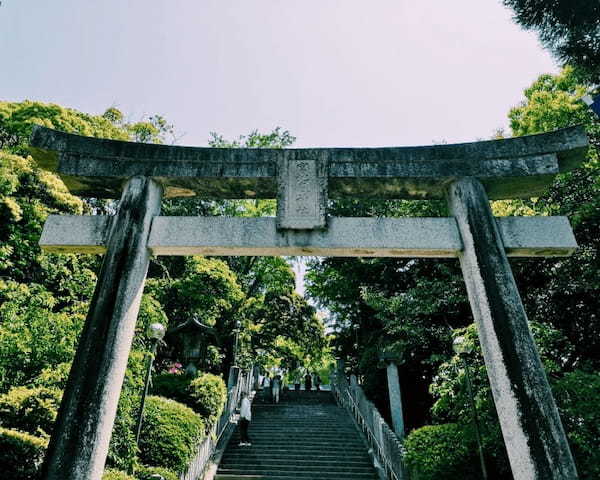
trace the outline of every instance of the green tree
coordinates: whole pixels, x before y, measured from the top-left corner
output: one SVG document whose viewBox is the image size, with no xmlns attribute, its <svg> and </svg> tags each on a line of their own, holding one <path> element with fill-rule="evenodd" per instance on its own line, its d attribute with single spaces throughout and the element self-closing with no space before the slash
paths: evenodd
<svg viewBox="0 0 600 480">
<path fill-rule="evenodd" d="M 513 263 L 516 277 L 530 319 L 542 323 L 548 323 L 565 334 L 575 348 L 570 354 L 568 360 L 569 368 L 587 368 L 598 370 L 600 363 L 600 300 L 597 294 L 600 287 L 600 173 L 598 150 L 600 135 L 600 121 L 579 99 L 586 88 L 580 84 L 574 70 L 569 67 L 558 75 L 542 75 L 525 92 L 525 101 L 510 111 L 509 117 L 513 134 L 517 136 L 533 134 L 577 124 L 584 124 L 592 144 L 588 156 L 588 161 L 580 168 L 557 177 L 553 184 L 544 195 L 529 202 L 529 208 L 538 215 L 566 215 L 571 222 L 580 248 L 569 258 L 537 260 L 521 260 Z M 517 207 L 521 203 L 507 202 Z"/>
<path fill-rule="evenodd" d="M 475 324 L 453 332 L 454 337 L 463 336 L 465 346 L 473 352 L 465 357 L 454 355 L 447 361 L 441 364 L 431 385 L 431 392 L 436 400 L 432 410 L 434 421 L 442 424 L 453 422 L 461 426 L 462 442 L 474 444 L 475 438 L 472 423 L 472 413 L 467 391 L 465 387 L 466 363 L 469 369 L 487 464 L 494 478 L 511 478 L 508 460 L 491 392 Z M 546 324 L 531 323 L 532 332 L 547 374 L 555 395 L 581 478 L 588 479 L 596 478 L 600 471 L 596 446 L 600 438 L 600 432 L 598 428 L 597 399 L 600 392 L 600 376 L 576 370 L 569 373 L 567 360 L 571 351 L 575 348 L 561 332 Z M 463 475 L 470 471 L 468 463 L 459 463 L 459 470 Z"/>
<path fill-rule="evenodd" d="M 134 125 L 123 123 L 123 115 L 117 109 L 111 108 L 102 116 L 89 115 L 56 105 L 27 101 L 18 103 L 0 102 L 0 254 L 0 393 L 6 392 L 10 387 L 37 385 L 31 392 L 45 392 L 45 387 L 60 389 L 64 388 L 87 308 L 95 283 L 99 258 L 87 255 L 52 255 L 41 251 L 38 244 L 43 224 L 50 213 L 73 214 L 89 213 L 102 210 L 107 203 L 93 199 L 80 199 L 70 194 L 58 176 L 40 169 L 28 155 L 28 140 L 33 125 L 37 124 L 77 134 L 124 140 L 141 140 L 133 135 Z M 145 354 L 150 343 L 145 337 L 146 327 L 155 320 L 167 324 L 167 318 L 156 300 L 145 294 L 142 301 L 133 350 L 130 357 L 109 454 L 109 463 L 124 469 L 135 464 L 137 452 L 132 432 L 145 366 Z M 157 128 L 145 140 L 160 141 L 170 130 L 162 117 L 152 117 L 149 121 Z M 27 399 L 32 405 L 46 401 L 41 393 L 38 398 Z"/>
<path fill-rule="evenodd" d="M 503 0 L 504 4 L 513 10 L 515 21 L 525 29 L 536 31 L 543 45 L 551 51 L 563 65 L 568 64 L 579 67 L 594 83 L 600 76 L 600 3 L 594 0 Z"/>
<path fill-rule="evenodd" d="M 327 258 L 311 260 L 306 277 L 308 293 L 319 306 L 329 312 L 329 320 L 333 333 L 332 345 L 337 355 L 345 359 L 348 367 L 361 376 L 366 392 L 384 414 L 388 413 L 387 392 L 380 387 L 386 384 L 385 370 L 380 368 L 379 354 L 386 349 L 402 358 L 400 373 L 403 388 L 411 393 L 406 402 L 406 416 L 408 428 L 418 427 L 428 420 L 432 401 L 428 389 L 436 368 L 450 354 L 451 328 L 467 325 L 472 321 L 458 262 L 451 260 L 411 259 L 395 258 Z M 445 205 L 436 201 L 373 201 L 354 199 L 333 202 L 331 213 L 340 216 L 366 216 L 415 217 L 422 216 L 435 217 L 448 215 Z"/>
</svg>

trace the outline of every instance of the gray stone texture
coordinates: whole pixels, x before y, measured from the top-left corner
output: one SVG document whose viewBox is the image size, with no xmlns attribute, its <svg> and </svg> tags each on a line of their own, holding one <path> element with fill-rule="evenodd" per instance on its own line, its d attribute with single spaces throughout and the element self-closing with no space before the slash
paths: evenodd
<svg viewBox="0 0 600 480">
<path fill-rule="evenodd" d="M 205 198 L 277 198 L 277 165 L 283 161 L 327 161 L 329 184 L 328 193 L 330 198 L 353 198 L 357 196 L 385 198 L 443 198 L 446 186 L 454 179 L 464 176 L 475 176 L 483 182 L 490 198 L 534 197 L 550 184 L 555 174 L 575 167 L 584 160 L 589 141 L 582 127 L 573 127 L 550 133 L 493 141 L 417 147 L 300 149 L 220 149 L 135 143 L 78 136 L 35 126 L 31 139 L 31 152 L 41 167 L 59 173 L 72 193 L 84 196 L 118 198 L 125 180 L 136 175 L 150 176 L 162 184 L 167 197 L 199 195 Z"/>
<path fill-rule="evenodd" d="M 578 478 L 574 463 L 549 385 L 528 325 L 528 321 L 506 256 L 502 238 L 491 211 L 486 193 L 481 183 L 476 178 L 463 178 L 454 183 L 449 187 L 448 202 L 457 221 L 464 247 L 459 257 L 474 318 L 478 328 L 483 354 L 513 474 L 515 480 L 569 480 Z"/>
<path fill-rule="evenodd" d="M 161 186 L 147 178 L 134 177 L 125 186 L 118 210 L 108 234 L 107 250 L 64 394 L 44 464 L 42 478 L 46 480 L 101 480 L 133 335 L 149 261 L 147 242 L 152 218 L 160 212 Z"/>
<path fill-rule="evenodd" d="M 354 256 L 371 257 L 375 256 L 398 257 L 457 257 L 462 247 L 462 243 L 455 218 L 346 218 L 330 217 L 326 231 L 277 231 L 275 218 L 185 217 L 166 217 L 156 216 L 153 222 L 148 245 L 154 255 L 291 255 Z M 496 219 L 507 255 L 520 257 L 551 256 L 568 256 L 578 247 L 566 217 L 503 217 Z M 57 253 L 80 252 L 103 253 L 110 217 L 96 216 L 67 216 L 51 215 L 45 225 L 39 244 L 47 251 Z"/>
<path fill-rule="evenodd" d="M 327 193 L 327 182 L 328 176 L 326 159 L 310 159 L 306 160 L 296 158 L 290 159 L 286 153 L 278 162 L 277 229 L 283 229 L 300 230 L 323 229 L 327 226 L 326 221 Z"/>
<path fill-rule="evenodd" d="M 398 371 L 398 365 L 394 362 L 388 362 L 386 370 L 387 370 L 388 391 L 394 431 L 401 442 L 403 441 L 405 434 L 402 400 Z"/>
</svg>

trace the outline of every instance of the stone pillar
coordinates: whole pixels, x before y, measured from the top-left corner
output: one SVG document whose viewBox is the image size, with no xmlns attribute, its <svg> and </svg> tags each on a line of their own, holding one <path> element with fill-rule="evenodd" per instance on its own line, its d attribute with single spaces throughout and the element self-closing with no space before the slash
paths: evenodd
<svg viewBox="0 0 600 480">
<path fill-rule="evenodd" d="M 254 365 L 252 369 L 253 381 L 253 387 L 252 387 L 254 391 L 258 392 L 260 388 L 260 368 L 258 365 Z"/>
<path fill-rule="evenodd" d="M 457 222 L 463 243 L 463 250 L 459 257 L 469 299 L 478 330 L 488 375 L 512 470 L 515 480 L 559 480 L 576 479 L 577 475 L 573 460 L 549 385 L 528 325 L 528 320 L 521 301 L 495 220 L 491 211 L 488 198 L 482 185 L 476 178 L 461 178 L 450 185 L 448 193 L 449 206 Z"/>
<path fill-rule="evenodd" d="M 355 374 L 351 374 L 350 377 L 350 386 L 352 387 L 354 387 L 358 386 L 358 382 L 357 377 Z"/>
<path fill-rule="evenodd" d="M 147 241 L 153 216 L 159 214 L 162 190 L 158 184 L 146 177 L 133 177 L 125 186 L 117 212 L 113 219 L 107 243 L 107 249 L 65 391 L 42 471 L 42 478 L 46 480 L 100 480 L 102 476 L 131 345 L 150 256 L 147 246 Z"/>
<path fill-rule="evenodd" d="M 227 386 L 228 391 L 231 391 L 236 384 L 237 383 L 240 372 L 240 368 L 236 366 L 231 366 L 229 372 Z"/>
<path fill-rule="evenodd" d="M 394 431 L 401 442 L 404 440 L 404 423 L 402 405 L 401 389 L 400 388 L 397 363 L 390 361 L 387 365 L 387 375 L 389 398 Z"/>
</svg>

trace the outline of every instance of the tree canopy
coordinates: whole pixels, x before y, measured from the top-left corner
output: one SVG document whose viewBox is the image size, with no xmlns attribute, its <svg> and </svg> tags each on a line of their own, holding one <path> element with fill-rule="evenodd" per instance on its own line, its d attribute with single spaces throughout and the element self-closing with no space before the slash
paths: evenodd
<svg viewBox="0 0 600 480">
<path fill-rule="evenodd" d="M 503 0 L 504 4 L 513 10 L 515 21 L 526 29 L 536 31 L 543 45 L 551 51 L 563 65 L 567 64 L 578 67 L 588 80 L 596 84 L 600 76 L 600 3 L 596 0 Z"/>
</svg>

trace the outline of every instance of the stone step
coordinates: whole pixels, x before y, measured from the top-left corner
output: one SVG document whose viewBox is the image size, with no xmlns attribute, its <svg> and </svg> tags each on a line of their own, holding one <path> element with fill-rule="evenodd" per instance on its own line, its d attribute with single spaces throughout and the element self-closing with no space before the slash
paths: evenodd
<svg viewBox="0 0 600 480">
<path fill-rule="evenodd" d="M 253 449 L 277 448 L 296 449 L 312 449 L 316 450 L 320 449 L 333 450 L 362 450 L 367 447 L 362 442 L 358 441 L 335 442 L 299 441 L 294 441 L 290 439 L 289 441 L 278 441 L 257 439 L 250 435 L 250 439 Z M 239 438 L 233 440 L 239 442 Z"/>
<path fill-rule="evenodd" d="M 271 428 L 302 428 L 306 429 L 311 428 L 315 428 L 323 430 L 340 428 L 341 429 L 349 429 L 355 425 L 351 423 L 343 420 L 332 422 L 313 422 L 305 420 L 304 421 L 300 418 L 296 421 L 291 419 L 285 418 L 285 416 L 278 417 L 274 416 L 267 416 L 263 417 L 254 415 L 250 424 L 255 425 L 259 425 Z"/>
<path fill-rule="evenodd" d="M 374 479 L 376 475 L 372 472 L 362 473 L 330 471 L 326 470 L 317 472 L 311 472 L 299 471 L 291 472 L 283 470 L 258 470 L 244 469 L 242 470 L 219 470 L 215 479 L 236 478 L 261 478 L 270 479 L 287 478 L 291 479 L 296 478 L 302 478 L 314 480 L 319 479 L 345 479 L 349 480 L 354 479 L 358 480 L 369 479 Z"/>
<path fill-rule="evenodd" d="M 343 457 L 336 456 L 318 455 L 309 456 L 288 454 L 281 455 L 265 454 L 251 454 L 247 455 L 241 454 L 229 454 L 224 457 L 221 462 L 223 466 L 227 465 L 238 464 L 242 462 L 249 463 L 257 463 L 261 464 L 274 461 L 279 464 L 285 459 L 285 464 L 302 465 L 306 464 L 315 465 L 320 465 L 339 464 L 342 458 L 343 464 L 349 466 L 367 466 L 371 467 L 371 462 L 368 455 Z"/>
<path fill-rule="evenodd" d="M 239 446 L 239 431 L 235 431 L 223 456 L 214 480 L 263 480 L 373 480 L 377 478 L 365 445 L 353 421 L 346 411 L 336 405 L 330 393 L 311 393 L 310 396 L 320 397 L 320 401 L 309 404 L 291 403 L 293 392 L 286 398 L 291 402 L 275 405 L 265 404 L 253 404 L 253 418 L 249 428 L 249 435 L 253 446 Z"/>
<path fill-rule="evenodd" d="M 362 448 L 366 445 L 358 438 L 346 438 L 340 440 L 341 437 L 294 437 L 292 436 L 288 438 L 282 437 L 260 436 L 251 431 L 249 433 L 250 440 L 256 445 L 271 444 L 275 444 L 279 445 L 283 444 L 290 445 L 302 445 L 306 444 L 318 446 L 329 446 L 333 445 L 350 446 L 356 446 Z M 239 435 L 232 436 L 232 442 L 239 442 L 241 439 Z"/>
<path fill-rule="evenodd" d="M 236 464 L 228 463 L 223 465 L 221 469 L 222 472 L 232 471 L 236 470 L 241 471 L 271 471 L 278 470 L 276 471 L 294 472 L 298 471 L 309 472 L 320 472 L 327 471 L 339 473 L 345 472 L 350 473 L 372 473 L 372 466 L 368 464 L 365 466 L 350 466 L 339 463 L 331 463 L 318 465 L 306 464 L 297 465 L 285 463 L 271 462 L 273 463 L 260 463 L 256 464 L 246 463 Z"/>
<path fill-rule="evenodd" d="M 258 474 L 223 474 L 217 473 L 215 476 L 215 480 L 294 480 L 299 477 L 296 474 L 292 475 L 284 475 Z M 375 474 L 367 475 L 358 474 L 358 475 L 347 476 L 346 474 L 338 475 L 328 473 L 322 474 L 316 474 L 309 477 L 312 480 L 345 480 L 349 479 L 362 480 L 377 480 L 378 477 Z"/>
<path fill-rule="evenodd" d="M 237 444 L 230 444 L 230 451 L 235 452 L 239 450 L 265 451 L 282 452 L 286 452 L 292 450 L 305 455 L 312 453 L 316 454 L 320 452 L 327 453 L 331 452 L 353 454 L 362 452 L 367 449 L 363 446 L 347 446 L 349 447 L 330 445 L 326 446 L 300 445 L 294 445 L 292 449 L 283 444 L 265 444 L 257 446 L 253 443 L 251 447 L 245 446 L 240 446 Z"/>
<path fill-rule="evenodd" d="M 355 432 L 344 436 L 337 433 L 311 432 L 292 432 L 284 431 L 275 433 L 271 432 L 255 430 L 250 427 L 249 432 L 252 434 L 253 438 L 268 440 L 268 439 L 277 440 L 284 440 L 288 441 L 299 440 L 336 441 L 349 441 L 347 440 L 359 441 Z M 240 434 L 235 434 L 234 437 L 235 437 Z"/>
<path fill-rule="evenodd" d="M 359 462 L 370 461 L 369 457 L 366 451 L 362 452 L 342 452 L 338 451 L 317 453 L 313 452 L 300 452 L 276 451 L 272 452 L 266 451 L 251 451 L 252 447 L 244 447 L 244 448 L 230 451 L 225 454 L 222 461 L 225 462 L 243 459 L 246 461 L 269 461 L 273 459 L 280 461 L 286 460 L 303 462 L 308 461 L 323 462 L 327 463 L 333 460 L 340 462 Z"/>
</svg>

